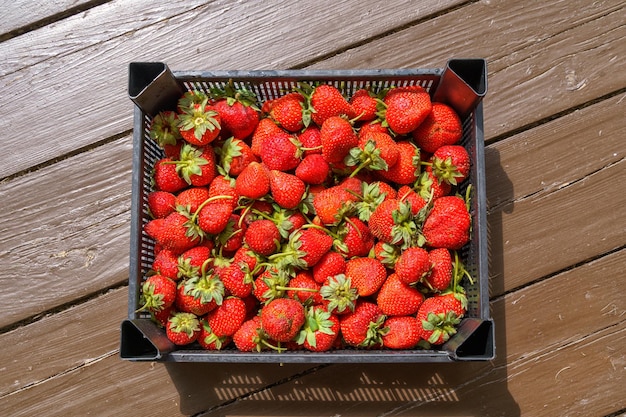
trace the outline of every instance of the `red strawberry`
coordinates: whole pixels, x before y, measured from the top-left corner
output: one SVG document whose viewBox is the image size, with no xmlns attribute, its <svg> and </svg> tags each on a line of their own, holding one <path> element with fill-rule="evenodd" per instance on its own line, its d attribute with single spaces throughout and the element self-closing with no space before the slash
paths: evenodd
<svg viewBox="0 0 626 417">
<path fill-rule="evenodd" d="M 264 219 L 260 219 L 251 223 L 248 227 L 244 236 L 244 240 L 250 249 L 259 255 L 268 256 L 276 252 L 281 238 L 280 233 L 276 225 L 270 220 Z"/>
<path fill-rule="evenodd" d="M 242 140 L 232 137 L 225 141 L 223 145 L 218 150 L 220 157 L 220 165 L 218 169 L 222 175 L 236 177 L 252 162 L 257 161 L 257 157 L 247 143 Z"/>
<path fill-rule="evenodd" d="M 245 233 L 247 229 L 247 224 L 240 220 L 240 215 L 232 213 L 225 229 L 217 236 L 216 240 L 220 245 L 220 249 L 225 253 L 234 253 L 242 246 Z"/>
<path fill-rule="evenodd" d="M 254 317 L 244 322 L 240 328 L 236 332 L 233 336 L 233 341 L 238 350 L 244 352 L 251 352 L 255 351 L 260 352 L 267 347 L 264 343 L 267 339 L 267 337 L 264 333 L 261 326 L 261 317 L 255 315 Z"/>
<path fill-rule="evenodd" d="M 358 138 L 350 122 L 338 116 L 333 116 L 325 120 L 324 124 L 321 125 L 320 136 L 323 157 L 331 164 L 339 163 L 343 163 L 344 159 L 348 154 L 351 149 L 358 146 Z"/>
<path fill-rule="evenodd" d="M 323 231 L 313 228 L 309 228 L 296 231 L 290 235 L 288 249 L 271 257 L 274 260 L 280 259 L 280 266 L 287 268 L 310 268 L 317 264 L 324 254 L 330 250 L 333 244 L 333 238 Z"/>
<path fill-rule="evenodd" d="M 214 179 L 217 173 L 216 169 L 215 156 L 213 148 L 209 146 L 202 148 L 197 148 L 189 144 L 185 144 L 181 149 L 180 155 L 179 159 L 175 161 L 176 169 L 178 173 L 189 185 L 196 186 L 206 186 Z"/>
<path fill-rule="evenodd" d="M 227 178 L 221 175 L 217 175 L 211 183 L 209 187 L 209 197 L 224 196 L 230 196 L 230 198 L 223 200 L 230 203 L 233 209 L 236 207 L 239 198 L 239 194 L 237 192 L 235 188 L 235 180 Z"/>
<path fill-rule="evenodd" d="M 175 280 L 181 279 L 178 275 L 178 257 L 177 253 L 172 251 L 168 249 L 161 249 L 156 255 L 152 265 L 152 269 L 159 274 Z"/>
<path fill-rule="evenodd" d="M 206 350 L 221 350 L 228 345 L 232 341 L 232 337 L 228 336 L 217 336 L 213 331 L 210 326 L 205 319 L 201 319 L 200 324 L 201 330 L 198 336 L 197 340 L 201 347 Z"/>
<path fill-rule="evenodd" d="M 181 282 L 179 285 L 184 286 L 185 293 L 196 299 L 203 304 L 208 305 L 208 311 L 222 304 L 225 292 L 224 284 L 214 270 L 206 271 L 206 265 L 203 265 L 199 275 L 193 277 Z"/>
<path fill-rule="evenodd" d="M 337 237 L 341 242 L 334 241 L 337 248 L 337 251 L 343 254 L 347 259 L 357 257 L 367 256 L 374 245 L 374 238 L 367 225 L 357 217 L 348 217 L 341 225 L 337 232 Z"/>
<path fill-rule="evenodd" d="M 211 249 L 205 246 L 197 246 L 184 252 L 178 257 L 177 264 L 177 279 L 184 278 L 191 278 L 199 276 L 202 267 L 210 257 L 211 253 Z"/>
<path fill-rule="evenodd" d="M 397 197 L 400 201 L 404 201 L 410 204 L 411 208 L 411 211 L 414 216 L 427 204 L 427 200 L 422 197 L 409 186 L 403 185 L 398 189 L 397 193 Z"/>
<path fill-rule="evenodd" d="M 321 132 L 320 128 L 315 125 L 310 125 L 297 135 L 298 140 L 301 144 L 304 156 L 312 154 L 322 154 Z"/>
<path fill-rule="evenodd" d="M 359 122 L 365 122 L 374 120 L 376 117 L 378 103 L 375 96 L 367 89 L 358 89 L 352 96 L 349 101 Z"/>
<path fill-rule="evenodd" d="M 173 343 L 180 346 L 188 345 L 194 342 L 200 333 L 200 324 L 197 316 L 191 313 L 181 312 L 177 312 L 170 316 L 166 328 L 166 334 L 168 339 Z"/>
<path fill-rule="evenodd" d="M 189 91 L 186 91 L 179 99 L 177 103 L 177 109 L 179 113 L 184 111 L 182 109 L 188 108 L 192 108 L 199 107 L 203 102 L 208 103 L 208 97 L 205 92 L 198 90 L 193 90 Z"/>
<path fill-rule="evenodd" d="M 328 311 L 338 314 L 347 314 L 353 311 L 358 297 L 359 297 L 357 289 L 352 286 L 351 280 L 346 278 L 345 274 L 340 274 L 328 277 L 320 290 L 320 293 L 324 301 L 323 304 L 327 307 Z"/>
<path fill-rule="evenodd" d="M 205 200 L 209 199 L 209 190 L 205 187 L 191 187 L 181 191 L 177 196 L 176 194 L 175 201 L 175 206 L 180 206 L 185 208 L 190 213 L 195 213 Z"/>
<path fill-rule="evenodd" d="M 219 134 L 221 129 L 221 121 L 219 113 L 215 111 L 212 107 L 207 105 L 208 100 L 205 98 L 201 104 L 182 108 L 182 112 L 178 117 L 178 126 L 181 134 L 184 140 L 193 145 L 200 146 L 205 146 L 215 140 Z"/>
<path fill-rule="evenodd" d="M 253 199 L 257 199 L 262 197 L 269 193 L 270 189 L 270 180 L 266 168 L 257 162 L 252 162 L 245 168 L 236 179 L 236 183 L 235 188 L 238 194 L 244 197 Z"/>
<path fill-rule="evenodd" d="M 393 132 L 400 135 L 407 134 L 413 131 L 424 121 L 431 111 L 432 105 L 428 92 L 419 86 L 405 87 L 394 88 L 388 91 L 383 101 L 386 107 L 384 114 L 386 123 Z"/>
<path fill-rule="evenodd" d="M 423 294 L 415 288 L 401 281 L 396 274 L 391 274 L 382 286 L 377 296 L 376 301 L 383 313 L 389 316 L 398 316 L 415 314 L 424 300 Z"/>
<path fill-rule="evenodd" d="M 336 185 L 325 189 L 313 196 L 313 206 L 317 215 L 323 224 L 328 225 L 334 225 L 338 223 L 351 208 L 353 204 L 358 198 L 353 195 L 342 186 Z"/>
<path fill-rule="evenodd" d="M 432 266 L 430 271 L 423 281 L 431 290 L 438 291 L 442 291 L 448 288 L 451 283 L 453 275 L 453 267 L 451 254 L 447 248 L 436 248 L 429 251 L 428 254 L 429 261 Z"/>
<path fill-rule="evenodd" d="M 368 141 L 373 141 L 376 149 L 379 151 L 380 158 L 385 161 L 388 169 L 394 165 L 398 160 L 400 156 L 400 149 L 394 139 L 389 134 L 380 132 L 373 131 L 364 135 L 359 135 L 359 140 L 358 145 L 360 149 L 364 150 Z"/>
<path fill-rule="evenodd" d="M 315 87 L 310 97 L 311 108 L 313 108 L 311 118 L 318 126 L 322 126 L 326 120 L 332 117 L 345 116 L 351 119 L 355 117 L 354 109 L 338 89 L 331 85 L 323 84 Z"/>
<path fill-rule="evenodd" d="M 433 345 L 440 345 L 448 341 L 450 337 L 456 333 L 456 326 L 460 323 L 460 319 L 451 307 L 449 303 L 439 295 L 435 295 L 424 300 L 417 313 L 416 318 L 421 323 L 420 335 L 422 339 Z"/>
<path fill-rule="evenodd" d="M 206 320 L 215 335 L 219 337 L 234 335 L 244 322 L 247 315 L 247 310 L 245 302 L 241 298 L 235 297 L 228 297 L 224 299 L 222 304 L 212 311 L 206 316 Z"/>
<path fill-rule="evenodd" d="M 304 182 L 295 175 L 276 170 L 271 170 L 269 173 L 270 187 L 271 194 L 275 202 L 281 207 L 287 209 L 295 209 L 300 203 L 306 190 L 306 186 Z"/>
<path fill-rule="evenodd" d="M 328 177 L 330 172 L 330 166 L 324 157 L 320 154 L 311 154 L 306 156 L 305 156 L 296 168 L 295 175 L 307 184 L 323 184 Z"/>
<path fill-rule="evenodd" d="M 462 127 L 460 119 L 456 112 L 450 107 L 442 103 L 433 103 L 431 111 L 424 121 L 413 131 L 412 135 L 415 142 L 422 150 L 429 153 L 433 153 L 440 147 L 444 145 L 454 145 L 460 141 L 462 134 Z"/>
<path fill-rule="evenodd" d="M 298 132 L 306 126 L 310 120 L 303 118 L 305 102 L 306 101 L 302 94 L 295 92 L 291 92 L 273 101 L 271 107 L 269 114 L 276 123 L 284 129 L 290 132 Z"/>
<path fill-rule="evenodd" d="M 266 304 L 272 300 L 277 298 L 281 298 L 285 296 L 286 289 L 288 286 L 289 277 L 285 273 L 280 273 L 277 268 L 272 266 L 264 270 L 256 279 L 254 282 L 253 296 L 261 303 Z"/>
<path fill-rule="evenodd" d="M 358 131 L 358 136 L 359 140 L 373 132 L 379 133 L 390 134 L 389 129 L 381 123 L 377 121 L 369 123 L 362 124 Z"/>
<path fill-rule="evenodd" d="M 417 231 L 417 226 L 411 213 L 409 205 L 396 199 L 389 199 L 382 202 L 374 211 L 370 217 L 368 225 L 373 236 L 384 242 L 392 244 L 401 244 L 408 247 L 416 235 Z"/>
<path fill-rule="evenodd" d="M 378 347 L 382 345 L 382 331 L 385 318 L 380 308 L 374 303 L 359 299 L 353 312 L 340 316 L 340 325 L 341 333 L 346 344 L 351 346 L 369 348 Z"/>
<path fill-rule="evenodd" d="M 265 118 L 260 120 L 252 136 L 250 146 L 252 153 L 258 157 L 262 156 L 261 155 L 261 150 L 263 142 L 270 136 L 284 132 L 271 118 Z"/>
<path fill-rule="evenodd" d="M 214 110 L 218 112 L 221 122 L 222 137 L 226 138 L 232 136 L 238 139 L 244 139 L 251 135 L 254 131 L 259 122 L 259 110 L 256 106 L 256 97 L 254 93 L 244 88 L 235 89 L 232 84 L 228 84 L 222 89 L 213 89 L 212 96 L 218 100 L 213 105 Z"/>
<path fill-rule="evenodd" d="M 180 142 L 182 137 L 178 128 L 178 117 L 175 111 L 163 111 L 159 113 L 152 119 L 149 130 L 149 137 L 156 142 L 160 147 L 164 149 L 166 156 L 174 156 L 178 155 Z"/>
<path fill-rule="evenodd" d="M 312 274 L 308 269 L 297 273 L 289 282 L 288 287 L 292 289 L 287 290 L 287 296 L 298 301 L 304 305 L 321 304 L 322 298 L 319 292 L 321 285 L 314 280 Z"/>
<path fill-rule="evenodd" d="M 199 236 L 188 233 L 188 223 L 189 219 L 184 215 L 177 212 L 173 212 L 164 219 L 156 219 L 147 223 L 145 227 L 145 232 L 164 248 L 170 249 L 175 252 L 181 253 L 197 245 L 201 241 Z"/>
<path fill-rule="evenodd" d="M 148 277 L 142 286 L 140 301 L 142 307 L 137 311 L 143 311 L 147 310 L 153 312 L 158 312 L 166 309 L 173 305 L 176 297 L 176 283 L 170 278 L 158 274 Z"/>
<path fill-rule="evenodd" d="M 377 241 L 374 247 L 374 257 L 380 261 L 388 268 L 393 268 L 401 252 L 399 248 L 395 245 L 391 245 L 382 241 Z"/>
<path fill-rule="evenodd" d="M 153 179 L 155 188 L 158 190 L 175 193 L 187 187 L 189 184 L 178 174 L 175 162 L 170 158 L 162 158 L 156 162 L 153 171 Z"/>
<path fill-rule="evenodd" d="M 470 239 L 469 234 L 471 219 L 464 200 L 457 196 L 445 196 L 435 200 L 433 206 L 426 219 L 422 228 L 422 232 L 428 245 L 434 248 L 441 247 L 453 250 L 461 249 Z"/>
<path fill-rule="evenodd" d="M 433 199 L 434 200 L 443 196 L 449 195 L 452 189 L 452 187 L 450 183 L 438 180 L 433 173 L 431 166 L 426 166 L 425 171 L 420 174 L 415 185 L 416 192 L 425 200 Z"/>
<path fill-rule="evenodd" d="M 279 342 L 286 342 L 291 340 L 298 334 L 306 319 L 304 308 L 301 303 L 295 300 L 286 298 L 279 298 L 271 301 L 262 308 L 260 312 L 262 328 L 270 338 Z"/>
<path fill-rule="evenodd" d="M 243 268 L 238 264 L 233 263 L 220 271 L 219 276 L 226 290 L 235 297 L 244 298 L 251 294 L 253 290 L 253 279 L 247 268 Z"/>
<path fill-rule="evenodd" d="M 387 273 L 383 264 L 378 260 L 374 258 L 362 257 L 358 257 L 347 261 L 345 274 L 347 278 L 351 280 L 353 287 L 357 289 L 359 296 L 363 297 L 375 294 L 381 287 L 387 278 Z"/>
<path fill-rule="evenodd" d="M 382 337 L 383 346 L 392 349 L 412 349 L 421 341 L 420 332 L 421 324 L 414 316 L 393 316 L 386 319 L 383 327 L 387 329 L 387 331 Z"/>
<path fill-rule="evenodd" d="M 195 280 L 194 283 L 186 282 L 182 282 L 178 287 L 175 304 L 176 310 L 180 312 L 192 313 L 197 316 L 201 316 L 206 314 L 217 307 L 217 305 L 214 300 L 208 302 L 204 302 L 201 297 L 196 297 L 190 293 L 195 289 Z"/>
<path fill-rule="evenodd" d="M 271 170 L 288 171 L 295 169 L 300 162 L 302 155 L 299 143 L 295 137 L 284 131 L 280 131 L 267 136 L 260 145 L 260 157 L 266 167 Z"/>
<path fill-rule="evenodd" d="M 157 311 L 150 311 L 152 321 L 156 323 L 160 328 L 165 328 L 170 316 L 176 311 L 173 305 L 167 308 Z"/>
<path fill-rule="evenodd" d="M 467 151 L 463 146 L 457 145 L 444 145 L 436 150 L 431 159 L 433 173 L 439 182 L 444 181 L 452 185 L 456 185 L 461 183 L 469 176 L 470 168 L 470 157 Z"/>
<path fill-rule="evenodd" d="M 220 198 L 210 197 L 199 209 L 194 216 L 197 216 L 197 226 L 205 233 L 211 235 L 216 235 L 224 231 L 228 224 L 233 208 L 230 198 Z"/>
<path fill-rule="evenodd" d="M 343 256 L 337 252 L 329 251 L 321 257 L 319 261 L 314 265 L 312 270 L 314 279 L 317 283 L 322 284 L 330 277 L 345 273 L 346 267 L 346 262 Z"/>
<path fill-rule="evenodd" d="M 439 295 L 442 301 L 450 311 L 452 311 L 456 314 L 458 318 L 462 318 L 466 314 L 467 310 L 468 302 L 466 295 L 462 292 L 447 292 Z"/>
<path fill-rule="evenodd" d="M 176 196 L 172 193 L 165 191 L 154 191 L 148 194 L 148 209 L 150 213 L 153 218 L 164 218 L 175 210 L 176 202 Z"/>
<path fill-rule="evenodd" d="M 386 180 L 401 185 L 411 184 L 415 182 L 419 173 L 419 167 L 420 161 L 419 150 L 411 143 L 407 141 L 400 141 L 395 144 L 399 154 L 398 159 L 394 165 L 385 170 L 377 171 L 377 174 L 384 178 Z"/>
<path fill-rule="evenodd" d="M 414 284 L 418 282 L 430 272 L 431 265 L 428 252 L 424 249 L 419 247 L 409 247 L 402 252 L 396 261 L 394 269 L 396 274 L 401 281 L 407 284 Z"/>
<path fill-rule="evenodd" d="M 306 349 L 310 351 L 320 352 L 330 350 L 334 345 L 338 337 L 340 330 L 339 320 L 337 316 L 328 312 L 323 306 L 311 306 L 306 311 L 306 321 L 296 340 L 298 344 L 302 345 Z"/>
</svg>

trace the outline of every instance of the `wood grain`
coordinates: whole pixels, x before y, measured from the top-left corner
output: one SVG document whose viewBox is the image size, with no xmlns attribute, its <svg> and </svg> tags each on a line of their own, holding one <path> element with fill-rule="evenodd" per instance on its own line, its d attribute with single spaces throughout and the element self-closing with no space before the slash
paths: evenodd
<svg viewBox="0 0 626 417">
<path fill-rule="evenodd" d="M 78 7 L 90 3 L 90 0 L 66 0 L 44 1 L 16 0 L 11 2 L 11 7 L 3 7 L 3 17 L 0 21 L 0 35 L 9 32 L 14 31 L 39 21 L 44 20 L 56 15 L 65 13 L 67 9 Z"/>
</svg>

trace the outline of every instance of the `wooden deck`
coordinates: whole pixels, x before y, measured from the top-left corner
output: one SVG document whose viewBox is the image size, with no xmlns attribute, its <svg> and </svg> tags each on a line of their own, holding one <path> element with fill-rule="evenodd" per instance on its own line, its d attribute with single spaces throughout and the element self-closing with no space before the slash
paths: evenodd
<svg viewBox="0 0 626 417">
<path fill-rule="evenodd" d="M 366 0 L 281 2 L 112 0 L 50 2 L 19 0 L 4 5 L 0 31 L 0 131 L 4 150 L 0 167 L 0 346 L 0 416 L 418 416 L 614 416 L 626 414 L 626 299 L 622 290 L 626 260 L 626 194 L 620 188 L 626 178 L 626 8 L 620 0 L 532 2 L 505 0 L 372 1 Z M 495 319 L 497 358 L 490 362 L 409 365 L 199 364 L 130 363 L 119 358 L 119 325 L 127 315 L 133 106 L 127 95 L 128 64 L 133 61 L 163 61 L 173 70 L 228 69 L 274 69 L 425 68 L 442 67 L 450 57 L 487 58 L 489 91 L 484 101 L 491 257 L 490 280 L 492 315 Z"/>
</svg>

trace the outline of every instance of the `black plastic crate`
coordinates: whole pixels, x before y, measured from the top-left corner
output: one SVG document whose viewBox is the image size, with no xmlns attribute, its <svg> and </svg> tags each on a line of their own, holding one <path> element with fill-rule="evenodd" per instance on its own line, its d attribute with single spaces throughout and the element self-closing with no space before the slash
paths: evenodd
<svg viewBox="0 0 626 417">
<path fill-rule="evenodd" d="M 486 196 L 482 99 L 487 91 L 487 74 L 486 61 L 482 59 L 451 59 L 444 69 L 356 70 L 322 71 L 299 70 L 283 71 L 184 71 L 172 72 L 165 63 L 151 62 L 131 63 L 129 67 L 129 96 L 135 104 L 134 115 L 130 261 L 128 318 L 121 323 L 121 358 L 134 361 L 215 362 L 331 363 L 374 363 L 476 361 L 492 360 L 495 356 L 494 326 L 490 315 L 488 275 L 488 238 L 486 212 Z M 150 220 L 146 207 L 147 196 L 150 191 L 150 171 L 155 161 L 163 156 L 159 147 L 149 138 L 148 129 L 152 117 L 161 110 L 174 109 L 178 99 L 185 91 L 196 89 L 206 90 L 225 85 L 231 79 L 235 86 L 243 85 L 255 92 L 261 101 L 278 97 L 301 81 L 336 84 L 348 96 L 361 87 L 369 86 L 378 87 L 420 85 L 428 91 L 434 101 L 444 102 L 454 108 L 462 118 L 463 134 L 461 143 L 469 152 L 472 162 L 469 180 L 473 188 L 471 203 L 472 227 L 471 241 L 460 252 L 464 265 L 473 278 L 474 283 L 464 280 L 468 301 L 468 310 L 455 335 L 440 348 L 427 350 L 421 349 L 397 351 L 344 349 L 320 353 L 304 351 L 246 353 L 235 350 L 208 351 L 186 347 L 178 348 L 168 340 L 164 331 L 156 326 L 145 313 L 137 313 L 142 282 L 153 261 L 154 242 L 143 233 L 143 225 Z"/>
</svg>

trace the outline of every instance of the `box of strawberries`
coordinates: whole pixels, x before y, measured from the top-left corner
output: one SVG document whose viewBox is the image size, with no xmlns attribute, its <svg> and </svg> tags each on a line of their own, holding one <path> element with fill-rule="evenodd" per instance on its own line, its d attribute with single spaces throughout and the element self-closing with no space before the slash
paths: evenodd
<svg viewBox="0 0 626 417">
<path fill-rule="evenodd" d="M 128 318 L 121 323 L 121 358 L 133 361 L 156 361 L 317 363 L 350 362 L 438 362 L 491 360 L 495 355 L 494 328 L 489 306 L 488 259 L 482 99 L 487 91 L 487 67 L 484 59 L 451 59 L 444 68 L 424 69 L 312 71 L 172 71 L 162 62 L 134 62 L 129 66 L 129 95 L 134 104 L 133 164 Z"/>
</svg>

